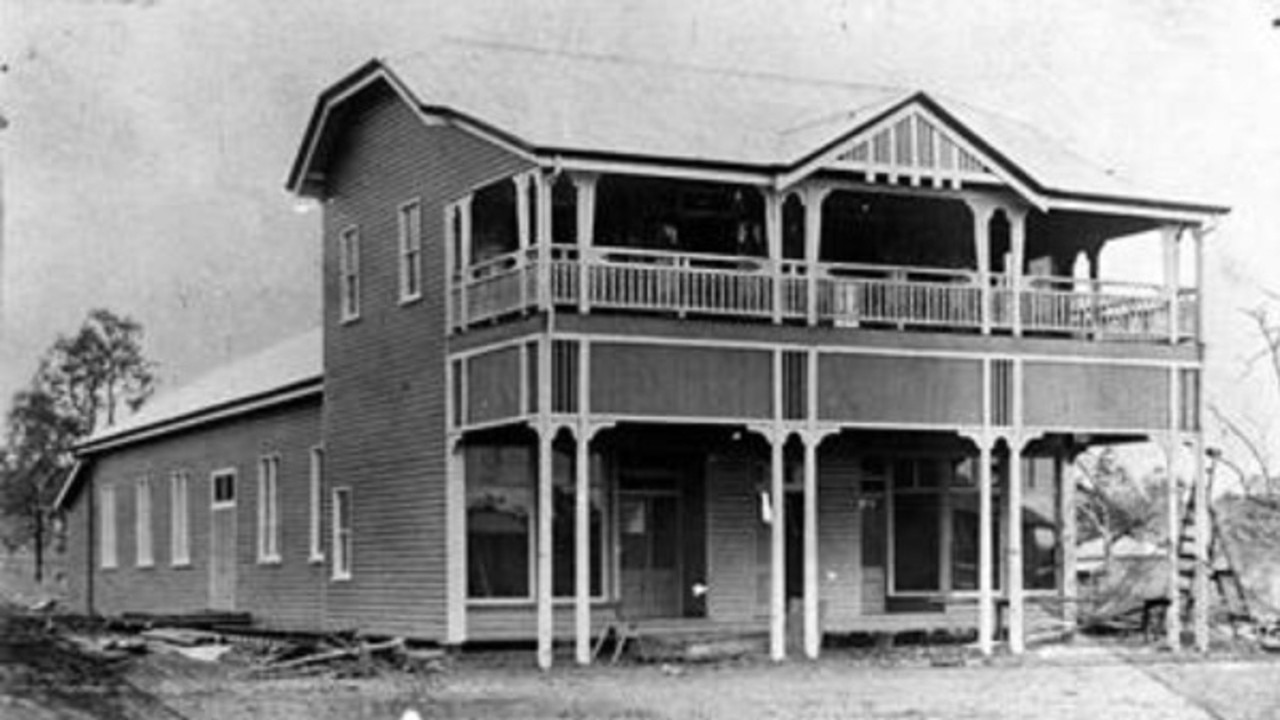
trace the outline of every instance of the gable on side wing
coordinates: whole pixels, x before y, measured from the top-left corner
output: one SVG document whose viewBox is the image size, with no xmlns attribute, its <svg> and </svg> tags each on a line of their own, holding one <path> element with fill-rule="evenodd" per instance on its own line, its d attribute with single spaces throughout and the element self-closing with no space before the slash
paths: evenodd
<svg viewBox="0 0 1280 720">
<path fill-rule="evenodd" d="M 780 176 L 778 186 L 784 189 L 821 170 L 827 169 L 861 173 L 867 182 L 958 189 L 967 184 L 1007 185 L 1032 206 L 1043 209 L 1045 201 L 1009 162 L 981 147 L 950 119 L 943 117 L 924 94 L 918 94 L 856 128 Z"/>
</svg>

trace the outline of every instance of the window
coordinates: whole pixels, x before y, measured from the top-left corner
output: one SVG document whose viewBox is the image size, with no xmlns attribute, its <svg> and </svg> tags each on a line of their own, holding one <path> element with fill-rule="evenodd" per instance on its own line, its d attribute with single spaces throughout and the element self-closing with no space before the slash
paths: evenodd
<svg viewBox="0 0 1280 720">
<path fill-rule="evenodd" d="M 278 455 L 269 455 L 260 459 L 259 464 L 257 545 L 259 562 L 280 562 L 279 538 L 278 476 L 280 459 Z"/>
<path fill-rule="evenodd" d="M 459 273 L 466 269 L 468 263 L 466 255 L 467 239 L 464 224 L 464 201 L 447 204 L 445 211 L 445 236 L 446 248 L 449 255 L 449 268 L 452 273 Z"/>
<path fill-rule="evenodd" d="M 470 243 L 466 250 L 469 254 L 470 265 L 474 266 L 489 260 L 515 252 L 519 247 L 519 223 L 517 213 L 517 185 L 509 178 L 504 178 L 477 190 L 471 197 L 470 212 Z"/>
<path fill-rule="evenodd" d="M 553 456 L 553 506 L 556 510 L 553 519 L 553 594 L 557 597 L 573 597 L 576 593 L 576 483 L 575 456 L 569 452 L 555 452 Z M 602 594 L 603 528 L 603 488 L 597 473 L 592 473 L 589 494 L 590 595 L 598 597 Z M 671 545 L 671 568 L 677 568 L 675 546 Z M 678 537 L 674 527 L 669 534 L 658 534 L 663 539 Z M 656 520 L 671 522 L 677 515 L 673 514 Z"/>
<path fill-rule="evenodd" d="M 175 566 L 190 564 L 189 502 L 188 497 L 189 475 L 184 470 L 172 473 L 170 480 L 170 522 L 171 564 Z"/>
<path fill-rule="evenodd" d="M 235 470 L 224 470 L 213 473 L 213 507 L 228 506 L 235 504 Z"/>
<path fill-rule="evenodd" d="M 1036 457 L 1024 459 L 1023 473 L 1022 514 L 1024 588 L 1028 590 L 1052 590 L 1058 588 L 1058 560 L 1060 553 L 1060 536 L 1061 520 L 1059 507 L 1058 478 L 1058 467 L 1053 458 Z"/>
<path fill-rule="evenodd" d="M 333 508 L 332 512 L 333 534 L 332 542 L 333 562 L 332 578 L 336 580 L 346 580 L 352 578 L 352 523 L 351 492 L 350 488 L 335 488 L 332 496 Z"/>
<path fill-rule="evenodd" d="M 940 592 L 971 592 L 978 589 L 980 529 L 979 517 L 978 462 L 973 458 L 903 458 L 892 461 L 891 524 L 888 534 L 893 594 L 911 594 Z M 1023 458 L 1023 505 L 1021 509 L 1024 587 L 1029 590 L 1051 590 L 1057 588 L 1060 556 L 1060 471 L 1052 458 Z M 992 469 L 992 587 L 998 590 L 1002 583 L 1007 528 L 1009 467 L 1006 459 L 994 459 Z"/>
<path fill-rule="evenodd" d="M 314 562 L 322 562 L 324 558 L 322 543 L 322 506 L 323 456 L 323 449 L 319 447 L 313 447 L 310 452 L 309 485 L 309 561 Z"/>
<path fill-rule="evenodd" d="M 976 591 L 979 586 L 980 509 L 978 488 L 980 469 L 976 459 L 970 458 L 956 462 L 950 494 L 951 520 L 951 559 L 952 589 L 959 591 Z M 992 589 L 999 590 L 1002 586 L 1002 570 L 1004 559 L 1001 550 L 1005 524 L 999 517 L 1001 499 L 1003 495 L 1003 462 L 994 459 L 991 471 L 993 485 L 992 492 L 993 525 L 991 529 L 992 545 Z"/>
<path fill-rule="evenodd" d="M 532 565 L 534 501 L 532 475 L 534 455 L 528 446 L 492 444 L 467 446 L 465 466 L 467 479 L 466 497 L 467 517 L 468 590 L 471 598 L 530 598 L 532 585 L 531 572 Z"/>
<path fill-rule="evenodd" d="M 105 569 L 117 568 L 118 564 L 117 554 L 116 503 L 116 494 L 114 485 L 105 485 L 100 489 L 99 516 L 99 539 L 100 561 L 101 567 Z"/>
<path fill-rule="evenodd" d="M 340 316 L 343 323 L 357 319 L 360 315 L 360 238 L 358 228 L 353 226 L 342 231 L 340 235 L 339 260 L 340 280 Z"/>
<path fill-rule="evenodd" d="M 151 483 L 149 478 L 143 478 L 137 481 L 135 498 L 136 502 L 135 513 L 136 526 L 135 541 L 136 548 L 135 563 L 137 567 L 151 567 L 153 563 L 152 520 L 152 500 Z"/>
<path fill-rule="evenodd" d="M 528 600 L 532 597 L 536 560 L 534 556 L 536 507 L 536 449 L 528 445 L 495 443 L 466 446 L 466 474 L 468 595 L 474 599 Z M 552 547 L 553 593 L 556 597 L 572 597 L 576 589 L 576 524 L 575 513 L 576 477 L 573 454 L 557 449 L 552 460 L 554 514 Z M 593 596 L 602 596 L 604 584 L 606 496 L 598 473 L 592 473 L 590 493 L 590 589 Z"/>
<path fill-rule="evenodd" d="M 399 206 L 400 264 L 400 299 L 402 303 L 418 299 L 422 296 L 421 239 L 421 203 L 415 200 Z"/>
</svg>

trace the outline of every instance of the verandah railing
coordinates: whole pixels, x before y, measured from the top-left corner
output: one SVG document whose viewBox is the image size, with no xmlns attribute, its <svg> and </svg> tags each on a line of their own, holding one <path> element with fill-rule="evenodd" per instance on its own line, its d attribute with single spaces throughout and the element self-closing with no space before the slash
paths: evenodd
<svg viewBox="0 0 1280 720">
<path fill-rule="evenodd" d="M 843 326 L 1002 331 L 1140 341 L 1165 341 L 1195 337 L 1196 297 L 1194 290 L 1181 290 L 1174 305 L 1162 285 L 1036 276 L 1023 276 L 1017 289 L 1008 275 L 988 274 L 985 281 L 977 271 L 918 267 L 777 261 L 760 258 L 599 247 L 582 250 L 573 246 L 554 246 L 546 263 L 535 248 L 489 258 L 453 275 L 450 289 L 451 327 L 458 329 L 550 303 L 586 310 L 634 311 L 769 320 L 801 320 Z"/>
</svg>

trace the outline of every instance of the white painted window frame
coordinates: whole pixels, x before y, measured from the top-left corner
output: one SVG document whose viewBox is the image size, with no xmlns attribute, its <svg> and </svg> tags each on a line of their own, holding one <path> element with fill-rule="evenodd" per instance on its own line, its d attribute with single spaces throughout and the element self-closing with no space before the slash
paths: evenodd
<svg viewBox="0 0 1280 720">
<path fill-rule="evenodd" d="M 310 449 L 309 482 L 309 516 L 308 520 L 309 536 L 309 563 L 322 563 L 325 558 L 323 546 L 323 507 L 324 450 L 322 446 L 315 446 Z"/>
<path fill-rule="evenodd" d="M 238 482 L 238 472 L 234 467 L 215 470 L 210 473 L 210 489 L 211 509 L 217 509 L 232 508 L 236 507 L 239 489 L 237 486 Z M 224 477 L 230 477 L 232 491 L 230 500 L 219 500 L 217 497 L 217 484 L 218 479 Z"/>
<path fill-rule="evenodd" d="M 351 487 L 333 487 L 332 494 L 332 579 L 336 581 L 346 581 L 352 579 L 353 555 L 354 546 L 353 539 L 353 508 Z M 343 508 L 346 510 L 347 525 L 344 527 L 341 521 Z"/>
<path fill-rule="evenodd" d="M 360 231 L 358 225 L 350 225 L 340 230 L 338 243 L 339 265 L 339 313 L 342 324 L 359 320 L 361 313 Z"/>
<path fill-rule="evenodd" d="M 149 568 L 154 566 L 153 509 L 153 493 L 151 480 L 149 476 L 144 476 L 135 481 L 135 566 L 139 568 Z"/>
<path fill-rule="evenodd" d="M 277 564 L 281 562 L 279 514 L 279 480 L 281 459 L 279 453 L 272 453 L 260 457 L 258 465 L 257 524 L 257 537 L 258 563 L 263 564 Z"/>
<path fill-rule="evenodd" d="M 115 484 L 104 484 L 99 490 L 98 520 L 99 524 L 99 564 L 102 569 L 118 569 L 118 530 L 117 525 L 116 488 Z"/>
<path fill-rule="evenodd" d="M 423 224 L 422 202 L 418 197 L 401 204 L 397 210 L 399 234 L 399 298 L 402 305 L 422 299 L 423 294 L 422 240 Z"/>
<path fill-rule="evenodd" d="M 184 470 L 171 472 L 170 481 L 170 562 L 173 567 L 185 567 L 190 565 L 190 509 L 189 498 L 190 474 Z"/>
<path fill-rule="evenodd" d="M 590 598 L 591 603 L 605 602 L 612 591 L 614 581 L 620 577 L 620 568 L 615 560 L 613 549 L 617 545 L 617 552 L 621 552 L 615 533 L 620 524 L 617 514 L 620 506 L 618 495 L 610 488 L 613 484 L 602 468 L 597 480 L 596 470 L 592 471 L 590 489 L 599 489 L 602 505 L 602 523 L 600 545 L 602 558 L 600 591 L 591 593 Z M 527 532 L 528 544 L 527 561 L 528 591 L 525 595 L 497 597 L 471 596 L 469 586 L 466 591 L 467 606 L 485 607 L 524 606 L 536 601 L 537 547 L 537 488 L 538 480 L 536 471 L 529 476 L 532 501 Z M 553 605 L 563 606 L 575 602 L 574 593 L 552 596 Z M 464 501 L 463 514 L 463 533 L 469 532 L 466 525 L 467 509 Z M 568 485 L 576 491 L 576 479 L 571 474 Z M 465 486 L 466 478 L 465 470 L 463 481 Z M 464 557 L 464 564 L 470 561 Z"/>
</svg>

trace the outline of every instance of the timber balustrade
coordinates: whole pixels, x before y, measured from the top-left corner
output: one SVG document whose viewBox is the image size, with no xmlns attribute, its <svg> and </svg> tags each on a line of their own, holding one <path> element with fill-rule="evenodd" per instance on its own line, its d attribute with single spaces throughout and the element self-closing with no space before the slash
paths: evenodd
<svg viewBox="0 0 1280 720">
<path fill-rule="evenodd" d="M 563 244 L 552 248 L 544 268 L 541 250 L 533 248 L 488 258 L 451 276 L 451 327 L 457 330 L 553 304 L 564 309 L 659 313 L 728 318 L 819 323 L 838 326 L 979 332 L 985 326 L 999 332 L 1109 340 L 1165 342 L 1195 338 L 1197 292 L 1181 288 L 1171 309 L 1170 296 L 1163 285 L 1058 277 L 985 274 L 972 270 L 842 263 L 808 263 L 796 260 L 773 261 L 766 258 L 603 247 L 581 248 Z"/>
</svg>

